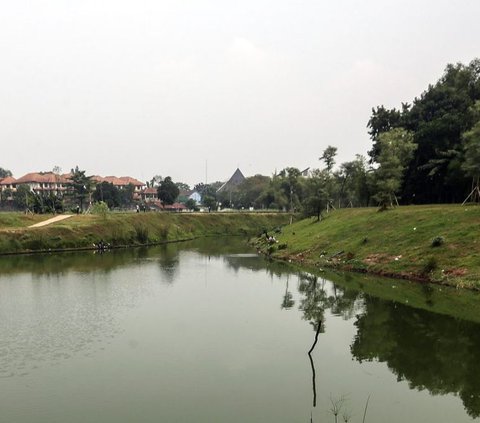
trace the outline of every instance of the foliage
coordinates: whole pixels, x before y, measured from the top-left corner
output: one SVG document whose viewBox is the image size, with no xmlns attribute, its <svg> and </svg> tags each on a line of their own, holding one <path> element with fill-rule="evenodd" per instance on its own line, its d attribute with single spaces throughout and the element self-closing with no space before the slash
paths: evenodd
<svg viewBox="0 0 480 423">
<path fill-rule="evenodd" d="M 444 237 L 440 236 L 437 236 L 432 239 L 431 244 L 432 247 L 438 247 L 444 244 Z"/>
<path fill-rule="evenodd" d="M 13 193 L 13 203 L 15 208 L 19 210 L 25 210 L 30 208 L 33 204 L 33 194 L 30 189 L 27 185 L 18 185 L 16 192 Z"/>
<path fill-rule="evenodd" d="M 99 201 L 95 203 L 94 203 L 91 210 L 92 214 L 100 215 L 101 216 L 105 218 L 109 212 L 109 208 L 108 204 L 104 201 Z"/>
<path fill-rule="evenodd" d="M 319 160 L 324 161 L 326 166 L 326 170 L 329 174 L 331 172 L 335 163 L 335 157 L 337 153 L 337 147 L 334 147 L 329 145 L 323 152 L 323 153 Z"/>
<path fill-rule="evenodd" d="M 375 171 L 375 194 L 373 197 L 383 209 L 393 205 L 393 199 L 400 188 L 402 183 L 403 174 L 417 146 L 413 142 L 413 134 L 402 128 L 396 128 L 379 135 L 378 144 L 380 153 L 377 158 L 379 166 Z"/>
<path fill-rule="evenodd" d="M 89 196 L 92 188 L 93 183 L 90 177 L 85 175 L 86 171 L 84 170 L 80 170 L 77 165 L 75 168 L 71 170 L 71 174 L 70 178 L 72 185 L 74 199 L 78 202 L 81 210 L 83 210 L 83 206 L 85 201 Z"/>
<path fill-rule="evenodd" d="M 93 200 L 96 202 L 101 202 L 106 204 L 107 208 L 114 208 L 120 206 L 120 193 L 118 188 L 114 184 L 109 182 L 104 181 L 96 185 L 95 190 L 92 195 Z"/>
<path fill-rule="evenodd" d="M 463 162 L 461 168 L 465 171 L 466 175 L 472 178 L 477 186 L 480 178 L 480 119 L 473 127 L 472 129 L 468 131 L 463 134 L 463 139 L 465 143 L 464 150 L 465 148 L 465 158 Z"/>
<path fill-rule="evenodd" d="M 206 194 L 207 195 L 204 195 L 202 202 L 204 206 L 208 208 L 210 210 L 216 210 L 217 206 L 216 198 L 210 195 Z"/>
<path fill-rule="evenodd" d="M 313 170 L 310 178 L 305 181 L 305 189 L 306 195 L 303 204 L 303 214 L 306 216 L 316 216 L 318 222 L 321 218 L 321 213 L 325 208 L 329 199 L 328 187 L 329 179 L 329 174 L 325 171 Z"/>
<path fill-rule="evenodd" d="M 157 194 L 158 198 L 160 199 L 163 205 L 170 205 L 174 203 L 177 198 L 179 194 L 179 189 L 172 180 L 171 176 L 167 176 L 166 178 L 161 181 L 159 187 L 158 185 Z"/>
<path fill-rule="evenodd" d="M 148 181 L 147 182 L 147 186 L 151 188 L 154 188 L 159 186 L 163 179 L 163 177 L 159 175 L 155 175 Z"/>
<path fill-rule="evenodd" d="M 457 64 L 448 64 L 441 78 L 434 84 L 430 85 L 420 96 L 414 99 L 412 105 L 403 104 L 401 110 L 388 110 L 381 106 L 372 110 L 372 115 L 368 123 L 369 133 L 373 142 L 373 149 L 369 152 L 372 162 L 378 162 L 382 147 L 380 140 L 382 134 L 401 127 L 413 133 L 413 141 L 417 147 L 407 168 L 400 191 L 404 203 L 414 202 L 421 203 L 461 202 L 471 190 L 470 184 L 471 180 L 465 172 L 469 165 L 464 165 L 464 142 L 463 134 L 472 130 L 478 119 L 476 104 L 480 99 L 480 59 L 475 59 L 469 65 Z"/>
<path fill-rule="evenodd" d="M 12 176 L 12 172 L 10 170 L 6 169 L 0 167 L 0 179 Z"/>
<path fill-rule="evenodd" d="M 176 182 L 175 184 L 179 189 L 181 191 L 188 191 L 190 190 L 190 186 L 188 184 L 181 182 Z"/>
<path fill-rule="evenodd" d="M 197 208 L 196 201 L 194 200 L 189 198 L 185 203 L 185 207 L 186 206 L 188 210 L 196 210 Z"/>
</svg>

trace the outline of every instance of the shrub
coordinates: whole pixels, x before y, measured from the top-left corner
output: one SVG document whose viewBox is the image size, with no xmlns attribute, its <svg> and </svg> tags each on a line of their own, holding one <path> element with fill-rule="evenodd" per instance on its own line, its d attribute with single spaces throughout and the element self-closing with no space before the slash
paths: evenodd
<svg viewBox="0 0 480 423">
<path fill-rule="evenodd" d="M 436 237 L 432 239 L 431 244 L 432 247 L 438 247 L 444 244 L 444 238 L 441 236 L 436 236 Z"/>
<path fill-rule="evenodd" d="M 92 214 L 96 214 L 101 216 L 105 218 L 109 211 L 108 205 L 105 202 L 102 201 L 94 203 L 91 209 Z"/>
</svg>

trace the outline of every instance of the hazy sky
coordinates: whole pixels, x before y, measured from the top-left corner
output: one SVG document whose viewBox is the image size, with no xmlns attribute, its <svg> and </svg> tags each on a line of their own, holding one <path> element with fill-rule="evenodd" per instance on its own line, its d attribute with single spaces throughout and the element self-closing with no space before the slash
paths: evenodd
<svg viewBox="0 0 480 423">
<path fill-rule="evenodd" d="M 260 173 L 269 175 L 287 166 L 318 167 L 320 154 L 329 143 L 338 147 L 338 162 L 352 159 L 356 153 L 365 154 L 370 146 L 366 125 L 373 106 L 383 104 L 391 108 L 411 100 L 439 78 L 448 62 L 467 62 L 480 55 L 480 0 L 329 0 L 132 0 L 0 0 L 0 166 L 10 169 L 18 177 L 30 171 L 50 170 L 56 165 L 66 171 L 78 164 L 90 174 L 134 176 L 144 181 L 157 174 L 193 184 L 205 180 L 206 160 L 208 164 L 208 182 L 228 179 L 238 165 L 246 176 Z"/>
</svg>

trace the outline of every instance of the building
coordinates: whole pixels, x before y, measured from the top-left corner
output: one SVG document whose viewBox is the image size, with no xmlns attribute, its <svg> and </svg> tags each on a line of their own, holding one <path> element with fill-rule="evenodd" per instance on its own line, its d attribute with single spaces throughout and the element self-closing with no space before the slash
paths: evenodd
<svg viewBox="0 0 480 423">
<path fill-rule="evenodd" d="M 228 181 L 223 184 L 219 189 L 218 187 L 217 193 L 227 192 L 231 192 L 233 191 L 246 179 L 243 174 L 240 170 L 241 169 L 237 168 L 233 175 L 232 175 Z"/>
<path fill-rule="evenodd" d="M 16 187 L 22 185 L 26 185 L 34 192 L 48 195 L 53 194 L 59 196 L 64 194 L 69 190 L 71 185 L 70 174 L 59 175 L 52 172 L 33 172 L 25 175 L 15 181 Z"/>
<path fill-rule="evenodd" d="M 149 187 L 150 188 L 143 189 L 140 194 L 142 202 L 153 202 L 157 200 L 158 198 L 157 192 L 157 188 Z"/>
</svg>

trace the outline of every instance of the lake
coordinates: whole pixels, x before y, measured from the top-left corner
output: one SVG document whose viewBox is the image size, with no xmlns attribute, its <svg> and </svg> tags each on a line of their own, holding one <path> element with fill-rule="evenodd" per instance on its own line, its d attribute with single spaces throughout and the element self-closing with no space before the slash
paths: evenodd
<svg viewBox="0 0 480 423">
<path fill-rule="evenodd" d="M 142 249 L 111 251 L 100 254 L 85 252 L 0 258 L 0 422 L 16 423 L 93 422 L 263 422 L 335 422 L 332 409 L 339 409 L 338 421 L 361 422 L 367 406 L 366 423 L 401 422 L 470 422 L 480 416 L 480 299 L 477 294 L 393 280 L 302 269 L 265 260 L 240 239 L 209 239 Z"/>
</svg>

